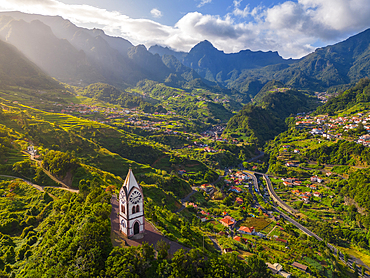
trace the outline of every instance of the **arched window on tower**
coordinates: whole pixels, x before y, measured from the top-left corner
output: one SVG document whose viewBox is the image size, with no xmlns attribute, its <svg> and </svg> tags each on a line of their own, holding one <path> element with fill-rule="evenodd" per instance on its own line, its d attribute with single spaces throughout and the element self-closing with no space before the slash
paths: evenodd
<svg viewBox="0 0 370 278">
<path fill-rule="evenodd" d="M 121 212 L 124 213 L 125 213 L 125 207 L 122 203 L 121 205 Z"/>
<path fill-rule="evenodd" d="M 133 206 L 132 209 L 132 214 L 135 214 L 135 208 L 137 207 Z"/>
<path fill-rule="evenodd" d="M 140 210 L 139 205 L 137 205 L 136 208 L 136 212 L 139 212 Z"/>
</svg>

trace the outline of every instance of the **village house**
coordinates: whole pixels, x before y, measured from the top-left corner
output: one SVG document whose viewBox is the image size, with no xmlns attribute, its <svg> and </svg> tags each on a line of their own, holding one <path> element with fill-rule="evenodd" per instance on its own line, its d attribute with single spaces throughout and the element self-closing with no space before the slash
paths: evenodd
<svg viewBox="0 0 370 278">
<path fill-rule="evenodd" d="M 321 198 L 322 196 L 323 195 L 319 192 L 314 192 L 313 195 L 315 197 Z"/>
<path fill-rule="evenodd" d="M 297 180 L 293 182 L 293 185 L 300 186 L 302 185 L 302 182 Z"/>
<path fill-rule="evenodd" d="M 200 189 L 204 191 L 208 194 L 212 194 L 214 191 L 214 189 L 212 185 L 208 184 L 202 184 L 200 188 Z"/>
<path fill-rule="evenodd" d="M 209 219 L 205 216 L 204 215 L 197 217 L 202 221 L 200 222 L 204 222 L 208 220 Z"/>
<path fill-rule="evenodd" d="M 309 203 L 310 201 L 308 196 L 303 196 L 301 197 L 304 202 L 305 203 Z"/>
<path fill-rule="evenodd" d="M 37 153 L 37 149 L 34 148 L 34 146 L 28 146 L 27 148 L 27 152 L 32 156 L 36 155 Z"/>
<path fill-rule="evenodd" d="M 295 183 L 293 182 L 297 181 L 299 180 L 297 178 L 282 178 L 283 181 L 286 181 L 290 183 Z"/>
<path fill-rule="evenodd" d="M 238 230 L 238 232 L 244 234 L 253 235 L 257 232 L 255 232 L 255 228 L 253 227 L 251 227 L 241 226 Z"/>
<path fill-rule="evenodd" d="M 228 190 L 236 193 L 239 193 L 243 192 L 242 189 L 241 189 L 238 187 L 233 186 Z"/>
<path fill-rule="evenodd" d="M 189 202 L 188 205 L 189 206 L 193 207 L 197 209 L 198 207 L 195 203 Z"/>
<path fill-rule="evenodd" d="M 285 181 L 283 183 L 285 186 L 292 187 L 293 184 L 291 182 Z"/>
<path fill-rule="evenodd" d="M 242 238 L 239 236 L 234 236 L 234 238 L 233 239 L 239 242 L 243 243 L 243 238 Z"/>
<path fill-rule="evenodd" d="M 236 201 L 239 205 L 242 205 L 244 201 L 242 198 L 238 197 L 237 196 Z"/>
<path fill-rule="evenodd" d="M 224 218 L 220 220 L 220 223 L 226 227 L 230 227 L 234 225 L 236 223 L 235 219 L 234 219 L 230 216 L 225 216 Z"/>
<path fill-rule="evenodd" d="M 290 278 L 293 276 L 289 273 L 284 271 L 280 271 L 279 275 L 280 275 L 286 278 Z"/>
<path fill-rule="evenodd" d="M 180 175 L 182 175 L 186 173 L 186 170 L 179 170 L 178 173 Z"/>
<path fill-rule="evenodd" d="M 269 269 L 270 269 L 272 273 L 276 275 L 277 273 L 278 275 L 280 271 L 284 269 L 283 268 L 279 263 L 276 263 L 272 264 L 267 262 L 266 264 Z"/>
</svg>

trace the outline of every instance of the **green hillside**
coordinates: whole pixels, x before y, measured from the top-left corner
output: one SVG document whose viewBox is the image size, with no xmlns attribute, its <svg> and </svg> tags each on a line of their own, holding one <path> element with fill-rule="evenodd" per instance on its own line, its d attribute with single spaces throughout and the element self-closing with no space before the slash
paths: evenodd
<svg viewBox="0 0 370 278">
<path fill-rule="evenodd" d="M 360 106 L 364 107 L 368 106 L 370 99 L 370 81 L 367 77 L 359 81 L 355 86 L 339 94 L 338 96 L 330 98 L 327 103 L 317 109 L 316 113 L 321 114 L 336 114 L 342 112 L 343 110 L 347 110 L 352 108 L 356 106 Z"/>
<path fill-rule="evenodd" d="M 241 109 L 241 104 L 236 101 L 233 96 L 226 95 L 203 89 L 191 89 L 187 90 L 171 87 L 151 81 L 139 82 L 137 87 L 131 91 L 143 95 L 144 97 L 149 97 L 157 101 L 164 108 L 175 112 L 180 115 L 190 118 L 202 120 L 209 123 L 226 122 L 232 117 L 232 113 Z"/>
<path fill-rule="evenodd" d="M 13 46 L 5 42 L 0 40 L 0 85 L 2 89 L 9 85 L 14 86 L 19 86 L 37 89 L 46 89 L 59 88 L 58 82 L 54 80 L 45 74 L 36 66 L 32 63 L 22 54 Z"/>
<path fill-rule="evenodd" d="M 291 89 L 280 91 L 269 91 L 268 87 L 266 90 L 260 93 L 264 95 L 261 98 L 257 98 L 257 104 L 249 104 L 244 106 L 242 110 L 237 113 L 228 123 L 225 132 L 226 135 L 236 138 L 240 137 L 249 142 L 257 142 L 261 144 L 268 140 L 272 139 L 281 132 L 283 132 L 287 127 L 284 120 L 292 114 L 295 114 L 309 111 L 319 105 L 316 99 L 304 93 Z"/>
<path fill-rule="evenodd" d="M 86 96 L 90 98 L 114 104 L 118 104 L 123 107 L 132 108 L 136 107 L 143 106 L 145 103 L 142 98 L 138 97 L 126 92 L 123 92 L 112 86 L 107 84 L 101 83 L 94 83 L 84 88 L 81 95 Z"/>
</svg>

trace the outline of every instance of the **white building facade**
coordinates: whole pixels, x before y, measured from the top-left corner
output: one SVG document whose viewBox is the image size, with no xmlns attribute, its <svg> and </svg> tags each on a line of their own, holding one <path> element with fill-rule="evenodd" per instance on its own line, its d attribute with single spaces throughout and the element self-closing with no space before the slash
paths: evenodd
<svg viewBox="0 0 370 278">
<path fill-rule="evenodd" d="M 119 194 L 119 215 L 120 231 L 126 236 L 130 238 L 142 238 L 144 234 L 145 230 L 144 203 L 144 199 L 143 192 L 141 186 L 137 182 L 135 178 L 131 169 L 130 169 L 128 174 L 122 187 Z"/>
</svg>

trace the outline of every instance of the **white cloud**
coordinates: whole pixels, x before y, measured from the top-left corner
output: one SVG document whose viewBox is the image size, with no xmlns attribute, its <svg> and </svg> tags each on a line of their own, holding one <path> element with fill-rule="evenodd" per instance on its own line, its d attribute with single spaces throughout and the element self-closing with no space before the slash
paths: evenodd
<svg viewBox="0 0 370 278">
<path fill-rule="evenodd" d="M 199 8 L 207 4 L 212 2 L 212 0 L 201 0 L 200 5 L 199 3 L 197 7 Z"/>
<path fill-rule="evenodd" d="M 284 57 L 300 57 L 314 50 L 316 42 L 332 43 L 345 38 L 370 26 L 370 1 L 366 0 L 306 0 L 286 1 L 268 8 L 261 6 L 252 9 L 247 5 L 243 6 L 242 0 L 233 0 L 233 10 L 225 15 L 207 15 L 196 12 L 186 14 L 173 26 L 166 26 L 152 20 L 144 19 L 134 19 L 115 11 L 111 11 L 86 5 L 70 5 L 62 3 L 57 0 L 0 0 L 0 10 L 19 10 L 24 12 L 54 15 L 59 15 L 80 26 L 95 26 L 104 30 L 110 35 L 121 36 L 136 44 L 156 44 L 167 45 L 178 50 L 187 51 L 201 40 L 209 40 L 219 49 L 229 52 L 235 52 L 245 49 L 271 51 L 277 51 Z M 154 8 L 151 13 L 154 17 L 162 13 Z M 210 3 L 210 0 L 204 0 L 200 3 Z"/>
<path fill-rule="evenodd" d="M 162 12 L 159 10 L 155 8 L 153 8 L 150 12 L 153 17 L 158 18 L 162 17 Z"/>
<path fill-rule="evenodd" d="M 249 5 L 246 5 L 244 9 L 240 9 L 240 7 L 242 0 L 235 0 L 233 1 L 234 9 L 233 14 L 236 16 L 246 17 L 252 14 L 250 10 Z"/>
</svg>

